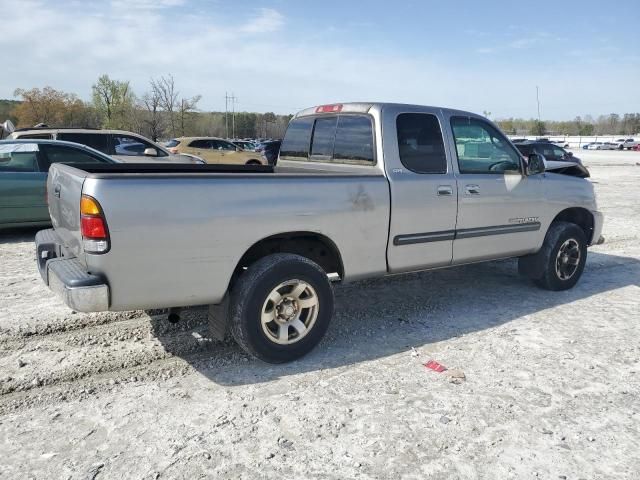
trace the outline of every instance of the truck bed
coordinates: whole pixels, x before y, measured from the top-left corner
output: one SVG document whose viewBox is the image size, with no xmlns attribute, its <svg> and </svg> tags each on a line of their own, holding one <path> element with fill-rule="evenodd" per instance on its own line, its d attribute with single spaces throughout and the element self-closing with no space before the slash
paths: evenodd
<svg viewBox="0 0 640 480">
<path fill-rule="evenodd" d="M 299 168 L 295 165 L 269 166 L 244 166 L 175 164 L 69 165 L 56 164 L 51 167 L 48 184 L 49 204 L 54 227 L 68 256 L 76 257 L 88 272 L 108 279 L 110 284 L 110 310 L 121 310 L 220 303 L 240 258 L 256 243 L 284 233 L 319 235 L 331 240 L 342 255 L 344 281 L 386 274 L 386 255 L 390 210 L 389 187 L 386 177 L 376 167 L 324 168 Z M 81 195 L 89 195 L 99 202 L 103 210 L 111 240 L 109 252 L 102 254 L 85 253 L 79 227 L 79 207 Z"/>
</svg>

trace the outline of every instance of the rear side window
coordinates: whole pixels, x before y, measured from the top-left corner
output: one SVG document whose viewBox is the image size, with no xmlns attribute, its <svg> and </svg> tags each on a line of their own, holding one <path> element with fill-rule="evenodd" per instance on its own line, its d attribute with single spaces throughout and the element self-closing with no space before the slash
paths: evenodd
<svg viewBox="0 0 640 480">
<path fill-rule="evenodd" d="M 108 136 L 107 134 L 91 134 L 66 132 L 60 132 L 57 136 L 58 140 L 70 141 L 88 146 L 104 153 L 109 153 Z"/>
<path fill-rule="evenodd" d="M 180 144 L 180 141 L 176 139 L 172 139 L 167 142 L 166 142 L 165 146 L 169 148 L 176 147 Z"/>
<path fill-rule="evenodd" d="M 20 135 L 16 136 L 16 138 L 25 139 L 52 139 L 52 134 L 42 133 L 38 134 L 28 134 Z"/>
<path fill-rule="evenodd" d="M 447 163 L 443 139 L 438 119 L 433 114 L 413 113 L 399 114 L 396 120 L 399 154 L 401 162 L 406 168 L 416 173 L 425 174 L 441 174 L 447 172 Z"/>
<path fill-rule="evenodd" d="M 211 142 L 208 140 L 204 140 L 200 139 L 202 140 L 194 140 L 190 142 L 189 147 L 194 148 L 201 148 L 208 149 L 212 148 L 211 146 Z"/>
<path fill-rule="evenodd" d="M 52 163 L 78 164 L 97 163 L 108 163 L 106 160 L 91 154 L 80 149 L 62 145 L 42 145 L 41 149 L 44 154 L 46 171 Z"/>
<path fill-rule="evenodd" d="M 314 121 L 314 117 L 304 117 L 291 121 L 287 129 L 280 151 L 280 157 L 283 159 L 289 159 L 293 160 L 302 159 L 306 160 L 308 157 L 312 130 Z"/>
</svg>

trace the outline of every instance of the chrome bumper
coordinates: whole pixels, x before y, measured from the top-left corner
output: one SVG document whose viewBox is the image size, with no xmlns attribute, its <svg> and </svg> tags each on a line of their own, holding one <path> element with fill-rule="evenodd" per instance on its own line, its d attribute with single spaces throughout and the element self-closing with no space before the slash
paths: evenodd
<svg viewBox="0 0 640 480">
<path fill-rule="evenodd" d="M 105 311 L 109 309 L 109 287 L 102 277 L 88 273 L 77 258 L 58 257 L 60 251 L 57 236 L 53 230 L 43 230 L 36 235 L 36 252 L 39 271 L 44 282 L 50 289 L 61 297 L 65 304 L 74 310 L 81 312 L 88 312 Z"/>
</svg>

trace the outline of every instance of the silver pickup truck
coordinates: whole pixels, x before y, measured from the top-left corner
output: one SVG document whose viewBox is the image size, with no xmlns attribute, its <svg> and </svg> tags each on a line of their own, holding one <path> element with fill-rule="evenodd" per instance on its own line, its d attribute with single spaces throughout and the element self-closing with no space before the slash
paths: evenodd
<svg viewBox="0 0 640 480">
<path fill-rule="evenodd" d="M 549 162 L 534 154 L 525 159 L 493 123 L 476 114 L 449 109 L 399 104 L 349 103 L 321 106 L 300 111 L 289 123 L 276 166 L 170 165 L 52 165 L 48 181 L 49 210 L 54 228 L 37 233 L 37 261 L 44 281 L 75 311 L 121 310 L 209 305 L 212 330 L 218 338 L 229 331 L 245 351 L 267 362 L 286 362 L 308 353 L 322 338 L 333 314 L 332 280 L 341 282 L 519 256 L 519 271 L 544 289 L 563 290 L 575 286 L 585 266 L 587 246 L 601 241 L 602 218 L 586 168 L 575 163 Z"/>
</svg>

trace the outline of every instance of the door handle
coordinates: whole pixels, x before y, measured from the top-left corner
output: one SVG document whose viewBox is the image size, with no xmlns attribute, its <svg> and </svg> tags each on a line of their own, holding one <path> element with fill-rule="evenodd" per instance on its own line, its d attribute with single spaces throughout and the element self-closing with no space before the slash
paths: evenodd
<svg viewBox="0 0 640 480">
<path fill-rule="evenodd" d="M 479 185 L 474 184 L 470 184 L 465 186 L 465 193 L 469 195 L 478 195 L 480 194 L 480 190 Z"/>
<path fill-rule="evenodd" d="M 54 188 L 54 192 L 53 192 L 55 197 L 60 198 L 61 194 L 61 187 L 58 183 Z"/>
<path fill-rule="evenodd" d="M 439 185 L 437 188 L 437 195 L 440 196 L 451 196 L 453 192 L 452 187 L 448 185 Z"/>
</svg>

